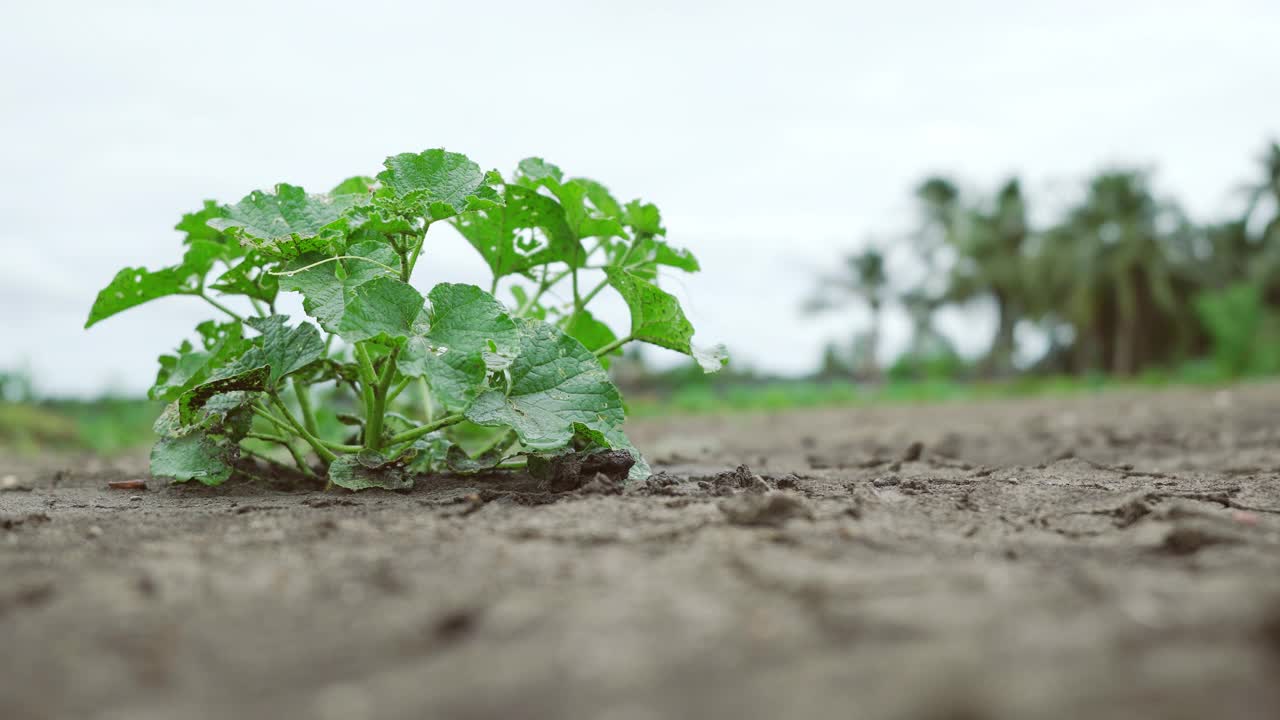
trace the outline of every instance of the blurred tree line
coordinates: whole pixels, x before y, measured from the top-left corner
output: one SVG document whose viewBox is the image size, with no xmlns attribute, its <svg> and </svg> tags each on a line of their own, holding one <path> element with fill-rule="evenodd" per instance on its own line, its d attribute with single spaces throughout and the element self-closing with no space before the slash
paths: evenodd
<svg viewBox="0 0 1280 720">
<path fill-rule="evenodd" d="M 1030 219 L 1029 200 L 1016 176 L 988 195 L 965 193 L 951 177 L 929 177 L 915 189 L 918 218 L 915 229 L 888 247 L 876 243 L 845 257 L 838 273 L 820 276 L 806 312 L 827 312 L 859 304 L 869 311 L 869 326 L 850 347 L 828 346 L 820 375 L 860 377 L 1000 377 L 1019 371 L 1130 376 L 1155 368 L 1171 368 L 1206 360 L 1222 375 L 1280 372 L 1280 335 L 1276 330 L 1280 303 L 1280 144 L 1272 144 L 1262 159 L 1260 177 L 1250 186 L 1243 216 L 1205 225 L 1193 223 L 1174 200 L 1156 194 L 1148 172 L 1130 169 L 1108 170 L 1086 180 L 1083 195 L 1048 224 L 1038 225 Z M 948 337 L 936 328 L 938 313 L 947 308 L 970 308 L 980 302 L 993 310 L 996 329 L 984 353 L 975 363 L 961 360 Z M 906 352 L 884 371 L 877 364 L 883 318 L 888 305 L 897 304 L 911 320 L 912 339 Z M 910 255 L 904 267 L 919 268 L 918 277 L 901 284 L 888 271 L 895 253 Z M 1036 358 L 1026 358 L 1026 338 L 1045 348 Z"/>
</svg>

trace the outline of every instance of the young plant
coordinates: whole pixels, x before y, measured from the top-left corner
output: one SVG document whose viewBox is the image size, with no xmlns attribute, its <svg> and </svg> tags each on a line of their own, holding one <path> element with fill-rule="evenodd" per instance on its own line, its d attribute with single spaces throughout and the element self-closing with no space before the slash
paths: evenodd
<svg viewBox="0 0 1280 720">
<path fill-rule="evenodd" d="M 151 453 L 151 471 L 159 477 L 217 485 L 232 476 L 243 453 L 288 455 L 301 473 L 349 489 L 406 489 L 418 475 L 447 469 L 460 472 L 521 465 L 544 471 L 563 459 L 622 449 L 632 456 L 631 478 L 647 475 L 647 467 L 621 430 L 625 415 L 621 396 L 606 372 L 607 359 L 629 342 L 646 342 L 693 356 L 709 372 L 725 363 L 723 346 L 698 351 L 691 343 L 694 331 L 676 299 L 658 287 L 660 268 L 698 271 L 694 256 L 667 243 L 658 208 L 637 200 L 621 205 L 602 184 L 584 178 L 566 179 L 559 168 L 536 158 L 523 160 L 510 181 L 459 154 L 437 149 L 389 157 L 376 177 L 354 177 L 319 195 L 285 183 L 227 206 L 209 202 L 177 224 L 186 248 L 181 263 L 161 269 L 125 268 L 97 297 L 85 327 L 159 297 L 198 297 L 225 316 L 196 326 L 197 337 L 164 356 L 150 396 L 170 403 L 155 425 L 159 438 Z M 488 289 L 442 281 L 423 296 L 411 283 L 429 231 L 439 223 L 451 224 L 480 253 L 493 275 Z M 619 293 L 630 309 L 630 328 L 617 333 L 587 308 L 607 288 Z M 280 292 L 298 292 L 311 322 L 292 323 L 275 309 Z M 503 281 L 515 304 L 507 306 L 494 297 Z"/>
</svg>

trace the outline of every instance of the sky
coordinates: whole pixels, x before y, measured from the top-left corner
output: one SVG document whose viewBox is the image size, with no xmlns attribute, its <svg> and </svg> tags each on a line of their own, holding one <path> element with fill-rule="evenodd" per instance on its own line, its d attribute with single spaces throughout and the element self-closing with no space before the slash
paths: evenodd
<svg viewBox="0 0 1280 720">
<path fill-rule="evenodd" d="M 1264 143 L 1279 136 L 1280 3 L 1269 1 L 815 2 L 398 2 L 44 2 L 0 6 L 0 318 L 0 369 L 27 368 L 44 392 L 81 395 L 143 391 L 154 378 L 156 356 L 173 348 L 213 311 L 194 297 L 160 300 L 82 330 L 93 297 L 124 266 L 160 267 L 181 257 L 174 222 L 206 198 L 229 202 L 282 180 L 320 191 L 353 174 L 375 174 L 386 155 L 438 147 L 466 153 L 483 166 L 509 172 L 522 157 L 543 156 L 573 175 L 600 179 L 622 198 L 641 197 L 662 207 L 670 240 L 700 257 L 703 273 L 663 280 L 683 301 L 703 344 L 723 341 L 739 364 L 785 374 L 811 370 L 827 340 L 847 340 L 865 318 L 857 310 L 813 319 L 798 311 L 816 275 L 873 236 L 891 242 L 915 222 L 911 188 L 928 173 L 947 172 L 979 192 L 1015 172 L 1043 204 L 1071 197 L 1086 173 L 1123 164 L 1153 169 L 1158 191 L 1175 196 L 1201 221 L 1239 212 L 1241 184 L 1255 179 Z M 439 281 L 488 283 L 481 259 L 459 236 L 434 230 L 414 282 L 424 290 Z M 986 345 L 993 325 L 981 311 L 946 316 L 943 327 L 970 353 Z M 895 316 L 886 331 L 886 353 L 903 346 L 908 328 Z M 609 297 L 604 315 L 626 325 L 621 301 Z"/>
</svg>

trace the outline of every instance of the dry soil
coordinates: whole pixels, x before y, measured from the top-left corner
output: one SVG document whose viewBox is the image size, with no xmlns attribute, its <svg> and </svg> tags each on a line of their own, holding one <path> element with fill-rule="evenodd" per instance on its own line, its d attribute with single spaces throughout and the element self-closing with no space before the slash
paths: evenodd
<svg viewBox="0 0 1280 720">
<path fill-rule="evenodd" d="M 423 719 L 428 718 L 923 718 L 980 720 L 1042 718 L 1280 718 L 1280 384 L 1251 384 L 1220 391 L 1184 390 L 944 405 L 636 422 L 630 432 L 661 474 L 620 491 L 606 481 L 555 494 L 524 478 L 438 477 L 405 494 L 300 492 L 262 481 L 239 481 L 214 490 L 151 484 L 146 491 L 107 489 L 108 481 L 144 477 L 145 458 L 0 458 L 0 553 L 0 718 L 200 719 L 213 718 Z"/>
</svg>

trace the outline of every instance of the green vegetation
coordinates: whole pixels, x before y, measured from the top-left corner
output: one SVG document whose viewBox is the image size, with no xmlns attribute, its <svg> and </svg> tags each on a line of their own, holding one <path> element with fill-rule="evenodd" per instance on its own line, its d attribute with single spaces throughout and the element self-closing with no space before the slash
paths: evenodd
<svg viewBox="0 0 1280 720">
<path fill-rule="evenodd" d="M 952 377 L 1000 378 L 1021 370 L 1044 374 L 1137 376 L 1155 369 L 1167 371 L 1211 357 L 1221 373 L 1238 376 L 1278 371 L 1275 326 L 1280 303 L 1280 145 L 1272 144 L 1262 162 L 1262 179 L 1251 186 L 1244 216 L 1209 225 L 1193 224 L 1176 202 L 1156 194 L 1146 171 L 1123 169 L 1104 172 L 1086 182 L 1082 196 L 1049 225 L 1036 226 L 1019 179 L 1009 178 L 990 198 L 965 192 L 950 177 L 929 177 L 915 191 L 920 218 L 914 231 L 890 249 L 871 247 L 847 258 L 847 274 L 818 277 L 816 298 L 805 309 L 825 312 L 851 300 L 866 304 L 873 318 L 870 331 L 851 351 L 829 350 L 823 365 L 829 372 L 844 367 L 863 380 L 878 377 L 874 362 L 879 320 L 890 294 L 913 320 L 914 338 L 907 354 L 892 366 L 895 379 L 928 378 L 945 371 Z M 946 307 L 967 307 L 978 302 L 993 310 L 997 328 L 985 353 L 972 368 L 956 363 L 950 344 L 934 330 L 934 314 Z M 912 278 L 887 277 L 884 268 L 893 251 L 906 255 L 900 266 L 920 269 Z M 1047 350 L 1035 359 L 1026 358 L 1024 337 L 1047 340 Z"/>
<path fill-rule="evenodd" d="M 657 207 L 641 202 L 619 203 L 600 182 L 565 178 L 559 168 L 538 158 L 524 159 L 510 181 L 456 153 L 430 150 L 388 157 L 377 177 L 352 177 L 325 194 L 282 183 L 271 193 L 256 191 L 229 207 L 210 202 L 178 223 L 185 249 L 181 262 L 162 269 L 126 268 L 97 296 L 85 327 L 156 298 L 178 296 L 199 298 L 225 317 L 197 325 L 196 336 L 162 358 L 150 398 L 167 404 L 156 423 L 150 468 L 155 476 L 215 485 L 230 478 L 242 453 L 287 455 L 300 473 L 351 489 L 409 487 L 415 475 L 445 469 L 490 469 L 529 457 L 554 458 L 567 453 L 623 448 L 635 456 L 634 475 L 645 474 L 645 465 L 622 431 L 624 404 L 604 365 L 630 341 L 646 342 L 690 355 L 708 372 L 725 364 L 724 348 L 694 349 L 692 328 L 676 299 L 657 285 L 660 267 L 696 272 L 699 264 L 688 251 L 668 245 Z M 432 225 L 450 223 L 478 251 L 492 272 L 490 288 L 439 282 L 424 296 L 411 284 Z M 591 314 L 588 304 L 611 287 L 630 307 L 630 328 L 619 334 Z M 293 323 L 274 309 L 279 292 L 299 292 L 312 322 Z M 495 297 L 504 280 L 514 304 L 506 306 Z M 571 302 L 551 301 L 565 285 Z"/>
</svg>

